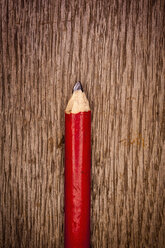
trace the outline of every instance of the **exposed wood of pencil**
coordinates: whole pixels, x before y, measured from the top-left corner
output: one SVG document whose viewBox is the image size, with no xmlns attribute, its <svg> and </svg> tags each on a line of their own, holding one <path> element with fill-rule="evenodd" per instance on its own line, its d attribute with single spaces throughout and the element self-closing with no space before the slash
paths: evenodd
<svg viewBox="0 0 165 248">
<path fill-rule="evenodd" d="M 1 0 L 0 9 L 0 185 L 0 248 L 9 247 L 62 248 L 64 241 L 64 127 L 64 112 L 73 83 L 79 80 L 83 82 L 83 86 L 89 100 L 92 113 L 92 166 L 91 235 L 92 247 L 99 248 L 123 248 L 127 247 L 132 248 L 147 247 L 164 248 L 165 239 L 164 230 L 164 183 L 165 173 L 164 168 L 165 154 L 164 150 L 165 130 L 164 81 L 165 69 L 164 0 L 128 0 L 76 1 L 51 0 L 47 1 L 11 1 Z"/>
<path fill-rule="evenodd" d="M 84 92 L 81 91 L 83 90 L 77 90 L 75 91 L 74 91 L 68 103 L 66 108 L 65 113 L 70 114 L 70 113 L 75 114 L 81 112 L 86 112 L 90 111 L 89 103 Z"/>
</svg>

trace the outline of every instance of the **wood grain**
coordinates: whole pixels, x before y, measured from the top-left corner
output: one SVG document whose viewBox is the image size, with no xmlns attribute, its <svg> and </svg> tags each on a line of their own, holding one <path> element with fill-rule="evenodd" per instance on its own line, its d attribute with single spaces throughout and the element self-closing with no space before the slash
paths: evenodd
<svg viewBox="0 0 165 248">
<path fill-rule="evenodd" d="M 37 248 L 50 247 L 63 248 L 64 200 L 64 111 L 67 102 L 71 95 L 72 87 L 76 80 L 80 80 L 88 97 L 92 111 L 92 184 L 91 215 L 91 247 L 98 248 L 138 247 L 161 248 L 165 247 L 165 196 L 164 192 L 165 184 L 165 171 L 164 167 L 165 155 L 165 103 L 164 99 L 165 81 L 165 4 L 163 0 L 151 0 L 72 1 L 50 0 L 46 1 L 2 0 L 0 6 L 0 110 L 0 247 L 4 248 L 13 247 L 33 247 Z"/>
</svg>

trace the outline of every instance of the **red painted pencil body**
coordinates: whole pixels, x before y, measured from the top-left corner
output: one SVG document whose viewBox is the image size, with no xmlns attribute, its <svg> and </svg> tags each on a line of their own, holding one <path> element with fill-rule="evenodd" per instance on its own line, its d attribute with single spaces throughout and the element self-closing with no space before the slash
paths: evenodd
<svg viewBox="0 0 165 248">
<path fill-rule="evenodd" d="M 90 178 L 91 156 L 91 111 L 86 112 L 82 112 L 75 114 L 65 114 L 65 248 L 90 248 Z"/>
</svg>

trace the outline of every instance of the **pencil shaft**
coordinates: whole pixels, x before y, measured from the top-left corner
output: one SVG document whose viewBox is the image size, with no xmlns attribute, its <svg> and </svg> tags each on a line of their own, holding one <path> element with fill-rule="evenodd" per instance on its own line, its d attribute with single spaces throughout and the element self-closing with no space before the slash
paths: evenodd
<svg viewBox="0 0 165 248">
<path fill-rule="evenodd" d="M 65 114 L 65 248 L 90 248 L 90 178 L 91 156 L 91 112 L 89 111 L 87 112 L 81 112 L 77 114 Z"/>
</svg>

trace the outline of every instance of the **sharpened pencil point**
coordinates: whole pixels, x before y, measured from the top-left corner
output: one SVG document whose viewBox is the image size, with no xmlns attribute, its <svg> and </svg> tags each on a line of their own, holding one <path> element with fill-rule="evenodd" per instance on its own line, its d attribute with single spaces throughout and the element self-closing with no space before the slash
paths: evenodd
<svg viewBox="0 0 165 248">
<path fill-rule="evenodd" d="M 65 113 L 68 114 L 76 114 L 82 112 L 86 112 L 90 111 L 89 103 L 84 92 L 80 81 L 78 81 L 74 86 L 72 91 L 72 95 L 69 101 L 65 110 Z"/>
<path fill-rule="evenodd" d="M 72 93 L 73 92 L 79 90 L 81 90 L 83 93 L 83 90 L 82 85 L 80 81 L 79 81 L 74 85 Z"/>
</svg>

